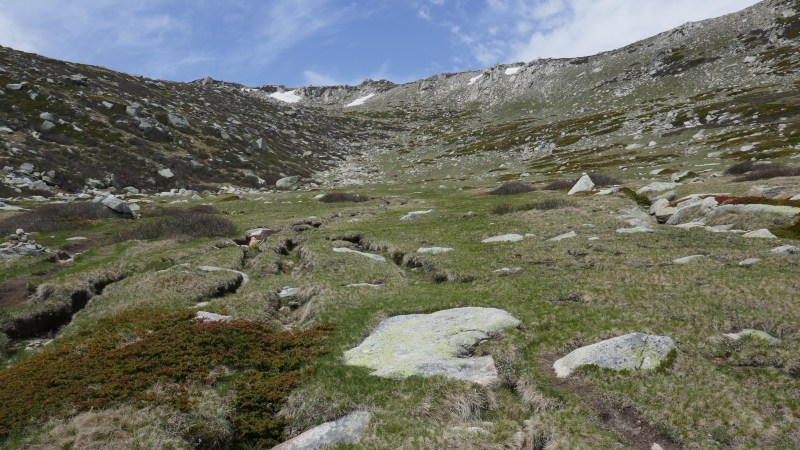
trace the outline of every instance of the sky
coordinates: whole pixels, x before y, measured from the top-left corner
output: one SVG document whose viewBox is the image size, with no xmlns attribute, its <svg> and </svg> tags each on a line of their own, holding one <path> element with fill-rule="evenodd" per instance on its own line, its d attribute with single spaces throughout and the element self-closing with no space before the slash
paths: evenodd
<svg viewBox="0 0 800 450">
<path fill-rule="evenodd" d="M 753 0 L 153 0 L 0 0 L 0 45 L 68 61 L 98 65 L 119 71 L 167 80 L 189 81 L 206 76 L 247 85 L 280 84 L 292 87 L 315 85 L 359 84 L 366 79 L 386 79 L 396 82 L 412 81 L 443 72 L 478 70 L 500 63 L 526 62 L 537 58 L 585 56 L 618 48 L 683 24 L 731 13 L 755 4 Z"/>
</svg>

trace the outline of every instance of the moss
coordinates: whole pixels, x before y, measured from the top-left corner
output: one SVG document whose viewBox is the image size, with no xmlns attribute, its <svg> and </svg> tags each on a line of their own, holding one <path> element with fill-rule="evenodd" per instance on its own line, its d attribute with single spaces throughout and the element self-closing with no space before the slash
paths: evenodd
<svg viewBox="0 0 800 450">
<path fill-rule="evenodd" d="M 647 196 L 638 194 L 634 191 L 627 187 L 625 187 L 620 190 L 621 193 L 635 202 L 640 206 L 644 208 L 650 208 L 650 201 Z"/>
<path fill-rule="evenodd" d="M 779 238 L 785 239 L 800 240 L 800 215 L 798 215 L 792 224 L 786 227 L 779 228 L 775 228 L 769 229 L 773 234 Z"/>
</svg>

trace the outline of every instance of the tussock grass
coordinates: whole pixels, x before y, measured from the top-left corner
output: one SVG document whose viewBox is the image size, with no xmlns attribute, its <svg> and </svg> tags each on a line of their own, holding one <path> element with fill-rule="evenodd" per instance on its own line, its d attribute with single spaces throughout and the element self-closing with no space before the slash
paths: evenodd
<svg viewBox="0 0 800 450">
<path fill-rule="evenodd" d="M 542 211 L 559 209 L 576 207 L 577 203 L 572 200 L 564 198 L 550 198 L 535 202 L 527 203 L 519 205 L 515 205 L 507 203 L 499 204 L 492 209 L 492 213 L 496 215 L 503 215 L 517 212 L 533 210 L 542 210 Z"/>
<path fill-rule="evenodd" d="M 130 229 L 116 235 L 115 239 L 119 242 L 129 240 L 147 240 L 216 237 L 233 235 L 236 230 L 236 225 L 228 219 L 212 214 L 189 210 L 185 211 L 175 211 L 154 220 L 142 221 Z"/>
<path fill-rule="evenodd" d="M 364 195 L 352 193 L 344 193 L 336 192 L 334 193 L 327 193 L 322 196 L 318 201 L 325 203 L 331 203 L 352 202 L 357 203 L 369 201 L 370 197 Z"/>
<path fill-rule="evenodd" d="M 513 195 L 532 192 L 536 189 L 529 184 L 521 182 L 510 182 L 502 185 L 488 192 L 491 195 Z"/>
<path fill-rule="evenodd" d="M 739 182 L 754 181 L 782 177 L 789 177 L 800 176 L 800 167 L 796 166 L 790 166 L 774 163 L 776 164 L 762 165 L 754 165 L 750 170 L 746 170 L 743 174 L 734 179 L 734 181 Z"/>
<path fill-rule="evenodd" d="M 0 233 L 8 234 L 13 232 L 20 227 L 27 232 L 50 232 L 86 228 L 93 225 L 96 220 L 112 218 L 131 218 L 117 213 L 101 204 L 88 202 L 74 202 L 70 203 L 43 205 L 31 211 L 26 211 L 0 221 Z"/>
<path fill-rule="evenodd" d="M 578 180 L 558 180 L 549 183 L 542 188 L 542 190 L 550 191 L 567 190 L 571 189 Z"/>
</svg>

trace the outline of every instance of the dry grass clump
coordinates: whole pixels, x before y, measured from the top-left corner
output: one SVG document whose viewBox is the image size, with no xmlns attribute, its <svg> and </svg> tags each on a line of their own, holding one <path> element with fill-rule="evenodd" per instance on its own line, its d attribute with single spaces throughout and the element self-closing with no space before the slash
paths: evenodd
<svg viewBox="0 0 800 450">
<path fill-rule="evenodd" d="M 152 207 L 142 212 L 142 216 L 147 217 L 170 217 L 181 216 L 189 214 L 203 214 L 212 215 L 221 214 L 221 211 L 210 205 L 197 205 L 186 208 L 166 208 Z"/>
<path fill-rule="evenodd" d="M 512 182 L 506 183 L 496 188 L 489 192 L 490 195 L 514 195 L 518 194 L 531 192 L 535 190 L 535 188 L 527 183 L 519 182 Z"/>
<path fill-rule="evenodd" d="M 345 193 L 335 192 L 333 193 L 327 193 L 322 196 L 319 200 L 320 202 L 327 203 L 354 202 L 358 203 L 367 201 L 370 199 L 368 196 L 352 193 Z"/>
<path fill-rule="evenodd" d="M 175 210 L 165 214 L 160 218 L 138 224 L 131 229 L 116 236 L 116 241 L 135 240 L 147 240 L 216 237 L 234 234 L 236 230 L 235 224 L 229 220 L 212 214 L 187 209 L 182 211 Z"/>
<path fill-rule="evenodd" d="M 800 176 L 800 166 L 789 166 L 777 163 L 771 164 L 757 164 L 752 161 L 746 161 L 730 167 L 725 173 L 729 175 L 740 175 L 733 180 L 737 182 L 754 181 L 782 177 L 787 177 Z"/>
<path fill-rule="evenodd" d="M 83 228 L 93 225 L 94 220 L 113 218 L 131 218 L 131 217 L 120 214 L 101 204 L 88 202 L 74 202 L 70 203 L 44 205 L 31 211 L 24 212 L 0 221 L 0 233 L 5 234 L 11 233 L 20 228 L 28 232 L 50 232 L 64 230 L 71 230 Z"/>
</svg>

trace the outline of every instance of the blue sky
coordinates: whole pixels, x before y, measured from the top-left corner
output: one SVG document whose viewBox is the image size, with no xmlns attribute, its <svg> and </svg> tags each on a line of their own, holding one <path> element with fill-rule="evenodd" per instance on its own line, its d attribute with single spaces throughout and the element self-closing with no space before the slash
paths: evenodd
<svg viewBox="0 0 800 450">
<path fill-rule="evenodd" d="M 112 69 L 157 78 L 188 81 L 206 76 L 250 85 L 283 84 L 292 87 L 308 85 L 357 84 L 367 78 L 406 82 L 438 73 L 480 69 L 498 63 L 527 61 L 540 57 L 563 57 L 582 56 L 617 48 L 684 23 L 731 13 L 758 2 L 751 0 L 320 0 L 72 0 L 65 2 L 50 0 L 0 0 L 0 45 L 33 52 L 60 59 L 104 66 Z"/>
</svg>

